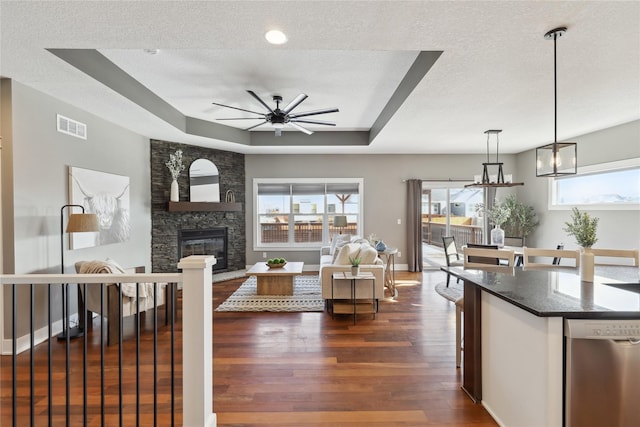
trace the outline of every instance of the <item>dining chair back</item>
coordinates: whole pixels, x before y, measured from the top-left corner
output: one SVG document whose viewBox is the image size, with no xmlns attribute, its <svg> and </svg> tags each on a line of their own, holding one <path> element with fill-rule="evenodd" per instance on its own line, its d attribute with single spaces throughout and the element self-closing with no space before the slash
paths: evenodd
<svg viewBox="0 0 640 427">
<path fill-rule="evenodd" d="M 601 249 L 592 248 L 591 250 L 595 258 L 595 265 L 631 265 L 636 266 L 640 265 L 639 260 L 639 250 L 637 249 L 628 250 L 622 249 Z M 627 259 L 627 263 L 620 262 L 617 258 Z M 604 262 L 598 262 L 598 258 L 605 258 Z"/>
<path fill-rule="evenodd" d="M 524 247 L 524 268 L 531 267 L 560 267 L 559 259 L 564 258 L 573 259 L 573 265 L 568 265 L 565 267 L 579 267 L 579 250 L 552 249 Z M 551 258 L 552 262 L 542 262 L 541 260 L 547 258 Z"/>
<path fill-rule="evenodd" d="M 447 266 L 451 266 L 457 262 L 458 262 L 460 266 L 460 257 L 455 240 L 453 236 L 442 236 L 443 245 Z"/>
<path fill-rule="evenodd" d="M 463 262 L 465 268 L 482 269 L 486 269 L 494 271 L 499 271 L 500 269 L 513 270 L 514 264 L 514 251 L 511 249 L 492 249 L 471 247 L 467 246 L 463 247 Z"/>
<path fill-rule="evenodd" d="M 552 261 L 552 264 L 555 265 L 560 265 L 561 261 L 561 257 L 554 257 Z M 556 248 L 557 250 L 561 250 L 564 249 L 564 245 L 563 243 L 559 243 Z"/>
<path fill-rule="evenodd" d="M 463 264 L 459 254 L 455 240 L 454 236 L 442 236 L 445 257 L 446 263 L 448 267 L 457 266 L 463 266 Z M 449 286 L 451 274 L 447 274 L 447 279 L 446 286 Z M 457 282 L 461 281 L 458 277 Z"/>
<path fill-rule="evenodd" d="M 497 258 L 491 258 L 474 256 L 470 256 L 467 262 L 487 264 L 496 265 L 500 265 L 500 260 Z M 477 244 L 470 243 L 466 245 L 467 248 L 486 249 L 497 250 L 499 246 L 495 245 L 491 245 Z"/>
<path fill-rule="evenodd" d="M 505 236 L 504 241 L 504 246 L 523 247 L 524 245 L 524 238 L 522 237 L 517 237 Z"/>
</svg>

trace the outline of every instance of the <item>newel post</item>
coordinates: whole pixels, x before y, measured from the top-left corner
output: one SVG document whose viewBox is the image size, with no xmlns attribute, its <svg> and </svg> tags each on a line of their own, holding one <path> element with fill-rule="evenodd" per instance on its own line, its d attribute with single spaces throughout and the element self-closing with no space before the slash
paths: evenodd
<svg viewBox="0 0 640 427">
<path fill-rule="evenodd" d="M 213 411 L 213 387 L 212 364 L 213 341 L 212 328 L 212 266 L 217 262 L 214 256 L 194 256 L 181 259 L 178 264 L 178 268 L 182 270 L 183 275 L 182 304 L 183 328 L 183 425 L 189 427 L 216 427 L 216 417 Z"/>
</svg>

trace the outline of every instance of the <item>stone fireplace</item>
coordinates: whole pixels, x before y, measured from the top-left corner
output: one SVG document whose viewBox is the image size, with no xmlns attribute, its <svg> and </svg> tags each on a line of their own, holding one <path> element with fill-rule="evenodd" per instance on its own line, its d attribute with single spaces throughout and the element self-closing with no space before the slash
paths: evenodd
<svg viewBox="0 0 640 427">
<path fill-rule="evenodd" d="M 246 269 L 245 201 L 245 178 L 244 155 L 237 153 L 163 141 L 151 140 L 150 147 L 151 168 L 152 260 L 152 272 L 178 272 L 177 264 L 181 256 L 187 256 L 185 250 L 194 253 L 198 248 L 200 237 L 197 233 L 204 230 L 224 230 L 226 234 L 226 248 L 216 256 L 217 262 L 213 269 L 214 273 L 224 271 L 231 272 Z M 169 156 L 179 149 L 183 151 L 183 162 L 186 167 L 178 179 L 180 202 L 189 202 L 189 186 L 188 169 L 193 161 L 202 158 L 212 161 L 219 170 L 219 184 L 222 201 L 227 190 L 232 190 L 235 195 L 235 200 L 242 205 L 241 211 L 202 211 L 195 206 L 193 210 L 179 211 L 168 211 L 168 203 L 170 198 L 171 176 L 165 164 Z M 186 232 L 197 232 L 188 247 L 183 248 L 179 238 Z M 206 251 L 214 250 L 218 251 L 220 243 L 208 242 L 200 242 L 206 246 Z"/>
</svg>

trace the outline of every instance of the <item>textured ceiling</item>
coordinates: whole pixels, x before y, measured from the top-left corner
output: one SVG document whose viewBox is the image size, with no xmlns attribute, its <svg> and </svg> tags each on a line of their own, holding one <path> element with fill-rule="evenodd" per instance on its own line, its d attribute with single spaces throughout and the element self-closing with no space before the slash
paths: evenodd
<svg viewBox="0 0 640 427">
<path fill-rule="evenodd" d="M 544 32 L 562 25 L 569 30 L 558 42 L 558 140 L 565 139 L 640 118 L 640 2 L 454 1 L 222 1 L 156 2 L 146 1 L 76 2 L 70 1 L 16 2 L 0 1 L 0 75 L 13 79 L 146 136 L 248 153 L 288 152 L 307 153 L 480 153 L 485 151 L 485 129 L 502 129 L 500 148 L 505 153 L 520 152 L 553 140 L 553 42 L 543 39 Z M 45 50 L 52 49 L 96 49 L 184 115 L 209 121 L 235 114 L 210 104 L 214 101 L 252 110 L 260 107 L 245 91 L 249 88 L 268 101 L 273 94 L 283 95 L 285 103 L 302 91 L 310 96 L 297 110 L 338 107 L 341 111 L 322 118 L 336 123 L 338 131 L 369 130 L 420 51 L 444 52 L 368 146 L 305 146 L 305 135 L 297 131 L 295 146 L 281 147 L 250 146 L 187 134 Z M 262 35 L 271 27 L 286 31 L 290 42 L 282 46 L 269 46 Z M 160 48 L 159 55 L 145 54 L 144 48 Z"/>
</svg>

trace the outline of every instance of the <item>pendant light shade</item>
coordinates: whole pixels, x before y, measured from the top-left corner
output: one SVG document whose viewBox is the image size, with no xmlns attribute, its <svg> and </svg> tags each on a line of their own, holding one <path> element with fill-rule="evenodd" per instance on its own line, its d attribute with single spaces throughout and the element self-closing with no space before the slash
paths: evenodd
<svg viewBox="0 0 640 427">
<path fill-rule="evenodd" d="M 537 148 L 536 151 L 536 177 L 556 177 L 566 175 L 573 175 L 577 173 L 577 144 L 574 142 L 557 142 L 557 86 L 556 45 L 557 39 L 563 35 L 567 30 L 564 26 L 551 30 L 544 35 L 545 39 L 552 39 L 554 43 L 554 142 Z"/>
</svg>

